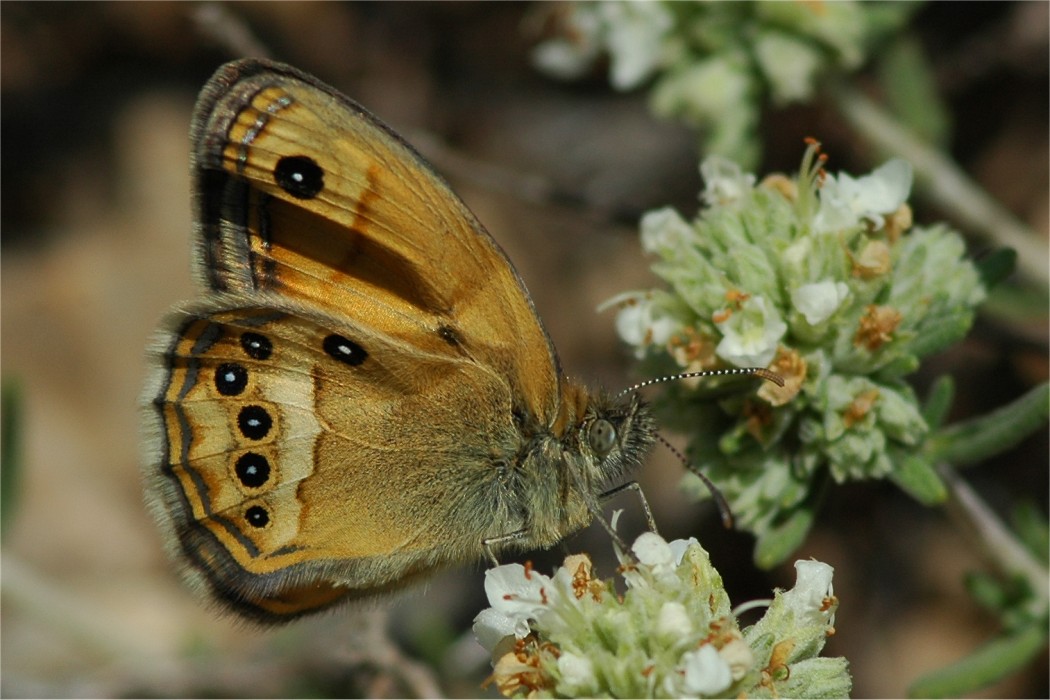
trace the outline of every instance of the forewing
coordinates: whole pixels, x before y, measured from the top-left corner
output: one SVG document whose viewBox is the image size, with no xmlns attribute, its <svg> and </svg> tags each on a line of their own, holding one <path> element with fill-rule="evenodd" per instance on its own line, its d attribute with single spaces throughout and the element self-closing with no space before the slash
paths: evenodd
<svg viewBox="0 0 1050 700">
<path fill-rule="evenodd" d="M 467 357 L 506 378 L 516 410 L 548 424 L 556 412 L 559 377 L 555 353 L 519 277 L 496 243 L 458 198 L 412 148 L 360 106 L 322 83 L 290 67 L 261 61 L 244 61 L 227 65 L 209 81 L 196 108 L 193 131 L 199 277 L 215 292 L 231 291 L 249 295 L 268 290 L 326 311 L 332 316 L 356 318 L 375 331 L 425 352 Z"/>
</svg>

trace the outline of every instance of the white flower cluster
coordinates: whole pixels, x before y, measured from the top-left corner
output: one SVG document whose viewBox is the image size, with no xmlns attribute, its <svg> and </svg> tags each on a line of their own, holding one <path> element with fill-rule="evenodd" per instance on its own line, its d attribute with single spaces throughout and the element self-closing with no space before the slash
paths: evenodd
<svg viewBox="0 0 1050 700">
<path fill-rule="evenodd" d="M 543 21 L 536 24 L 554 29 L 554 35 L 535 46 L 533 61 L 544 72 L 564 80 L 586 75 L 605 58 L 612 87 L 625 91 L 651 84 L 650 101 L 653 111 L 662 116 L 677 118 L 701 130 L 704 152 L 721 154 L 746 163 L 755 162 L 760 154 L 758 127 L 763 106 L 769 103 L 780 105 L 812 99 L 824 76 L 847 73 L 863 64 L 868 46 L 899 30 L 914 9 L 910 3 L 879 4 L 842 0 L 830 3 L 772 2 L 673 2 L 654 0 L 603 0 L 597 1 L 542 4 Z"/>
<path fill-rule="evenodd" d="M 633 543 L 633 559 L 621 555 L 624 593 L 618 595 L 613 582 L 596 579 L 587 556 L 574 554 L 550 578 L 519 564 L 502 565 L 486 572 L 485 590 L 491 606 L 476 617 L 474 628 L 478 641 L 494 655 L 494 682 L 506 696 L 603 697 L 751 697 L 847 695 L 851 686 L 845 659 L 818 658 L 826 637 L 834 632 L 834 614 L 838 603 L 831 588 L 832 567 L 816 561 L 797 561 L 798 580 L 793 590 L 777 593 L 761 621 L 741 631 L 723 586 L 706 553 L 695 539 L 667 542 L 654 533 L 644 533 Z"/>
<path fill-rule="evenodd" d="M 732 286 L 750 290 L 747 280 L 771 274 L 758 288 L 783 279 L 789 283 L 787 312 L 794 311 L 810 326 L 817 327 L 829 320 L 851 297 L 848 283 L 819 269 L 829 247 L 838 245 L 838 236 L 845 232 L 884 228 L 887 218 L 905 207 L 912 183 L 912 170 L 906 162 L 895 158 L 865 177 L 855 178 L 846 173 L 824 176 L 819 192 L 819 205 L 810 222 L 791 222 L 811 229 L 812 236 L 802 236 L 781 250 L 786 274 L 779 275 L 769 265 L 765 251 L 743 260 L 750 246 L 762 245 L 762 239 L 752 233 L 752 240 L 740 241 L 748 247 L 731 250 L 732 240 L 725 244 L 726 259 L 743 275 L 733 276 L 731 268 L 723 272 L 712 270 L 706 289 L 697 291 L 720 302 L 709 317 L 722 336 L 715 350 L 719 358 L 738 367 L 768 366 L 789 328 L 781 309 L 773 300 L 785 290 L 774 288 L 774 294 L 748 293 L 744 299 L 727 294 Z M 647 346 L 664 344 L 674 335 L 682 333 L 689 322 L 673 313 L 674 306 L 665 297 L 651 291 L 623 293 L 604 303 L 600 308 L 621 307 L 616 324 L 621 337 L 643 355 Z M 679 260 L 678 268 L 688 264 L 689 249 L 701 234 L 672 208 L 665 208 L 645 213 L 640 226 L 643 250 Z M 754 190 L 755 176 L 742 172 L 738 165 L 717 156 L 706 159 L 700 168 L 706 186 L 700 198 L 710 207 L 733 207 L 750 198 Z M 709 271 L 697 260 L 697 266 Z"/>
<path fill-rule="evenodd" d="M 550 74 L 565 79 L 575 78 L 583 75 L 604 52 L 610 57 L 610 81 L 618 90 L 626 90 L 636 87 L 662 65 L 665 41 L 675 21 L 669 9 L 662 3 L 636 0 L 628 2 L 605 2 L 583 3 L 572 8 L 565 34 L 546 41 L 536 47 L 532 58 L 538 67 Z"/>
<path fill-rule="evenodd" d="M 768 368 L 784 379 L 784 386 L 767 385 L 746 396 L 728 396 L 704 406 L 693 386 L 668 387 L 666 426 L 689 433 L 693 458 L 725 495 L 739 525 L 759 535 L 755 558 L 765 567 L 784 560 L 802 540 L 808 526 L 784 524 L 812 522 L 809 495 L 815 481 L 828 474 L 837 481 L 890 477 L 921 501 L 933 504 L 944 497 L 944 487 L 921 447 L 929 430 L 912 389 L 902 380 L 924 357 L 962 338 L 986 293 L 975 266 L 967 260 L 961 238 L 945 226 L 913 227 L 907 200 L 912 186 L 912 167 L 895 158 L 863 177 L 825 172 L 818 142 L 810 142 L 797 178 L 771 174 L 760 182 L 733 162 L 712 155 L 700 167 L 705 182 L 700 213 L 690 221 L 669 207 L 646 213 L 640 223 L 642 247 L 657 259 L 652 268 L 668 287 L 622 293 L 603 305 L 618 307 L 618 333 L 659 374 L 717 369 L 727 366 Z M 698 478 L 690 477 L 688 488 L 703 497 Z"/>
</svg>

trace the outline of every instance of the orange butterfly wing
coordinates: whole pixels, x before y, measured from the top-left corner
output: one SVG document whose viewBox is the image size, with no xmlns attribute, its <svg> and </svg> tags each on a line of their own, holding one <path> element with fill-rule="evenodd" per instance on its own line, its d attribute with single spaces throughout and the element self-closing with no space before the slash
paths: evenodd
<svg viewBox="0 0 1050 700">
<path fill-rule="evenodd" d="M 349 314 L 363 324 L 426 353 L 462 355 L 491 368 L 511 382 L 516 411 L 549 425 L 557 412 L 559 375 L 556 353 L 537 316 L 529 295 L 505 254 L 468 209 L 411 147 L 357 104 L 304 73 L 280 64 L 251 60 L 228 64 L 210 82 L 198 106 L 193 129 L 199 275 L 213 291 L 252 292 L 271 289 L 337 316 Z"/>
<path fill-rule="evenodd" d="M 162 338 L 163 368 L 146 394 L 152 401 L 148 415 L 163 443 L 160 460 L 150 457 L 149 483 L 158 497 L 152 503 L 190 581 L 204 583 L 218 598 L 246 615 L 269 621 L 309 611 L 343 597 L 375 593 L 446 563 L 476 556 L 484 539 L 523 527 L 521 505 L 503 481 L 498 456 L 514 454 L 522 438 L 508 416 L 507 388 L 468 362 L 405 352 L 349 322 L 338 324 L 338 331 L 366 341 L 363 347 L 332 331 L 334 320 L 283 309 L 279 298 L 262 307 L 224 299 L 206 300 L 173 315 L 171 333 Z M 351 349 L 341 360 L 331 354 L 332 343 Z"/>
<path fill-rule="evenodd" d="M 379 592 L 453 560 L 477 555 L 482 537 L 507 534 L 522 525 L 521 487 L 504 482 L 508 463 L 532 433 L 550 429 L 563 400 L 556 355 L 520 280 L 499 247 L 448 187 L 411 148 L 355 103 L 293 68 L 255 60 L 225 65 L 209 82 L 197 106 L 193 123 L 197 273 L 209 293 L 205 299 L 172 315 L 156 346 L 156 368 L 146 391 L 148 493 L 188 578 L 205 584 L 224 604 L 255 618 L 273 622 L 323 607 L 343 597 Z M 325 345 L 331 337 L 368 356 L 360 365 Z M 260 433 L 242 423 L 254 416 L 268 424 Z M 268 345 L 266 358 L 248 341 Z"/>
</svg>

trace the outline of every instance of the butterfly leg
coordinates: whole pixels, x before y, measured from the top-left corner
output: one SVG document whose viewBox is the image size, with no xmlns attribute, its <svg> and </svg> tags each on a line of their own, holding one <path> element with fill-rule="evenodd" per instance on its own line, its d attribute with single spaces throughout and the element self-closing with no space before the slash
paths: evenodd
<svg viewBox="0 0 1050 700">
<path fill-rule="evenodd" d="M 502 545 L 513 541 L 522 539 L 528 534 L 527 530 L 523 529 L 511 533 L 483 539 L 482 544 L 485 554 L 493 566 L 499 566 L 499 561 L 496 556 L 493 549 L 493 545 Z"/>
<path fill-rule="evenodd" d="M 601 494 L 598 499 L 603 502 L 607 501 L 624 492 L 629 490 L 635 492 L 642 506 L 646 518 L 648 530 L 658 535 L 657 527 L 651 509 L 645 496 L 639 485 L 636 481 L 630 481 Z"/>
<path fill-rule="evenodd" d="M 648 530 L 658 535 L 657 527 L 650 507 L 644 493 L 637 482 L 633 481 L 621 485 L 599 495 L 599 501 L 604 502 L 613 498 L 626 491 L 633 491 L 637 496 L 642 506 L 646 518 Z M 525 537 L 529 533 L 524 529 L 518 531 L 482 540 L 483 549 L 492 566 L 499 566 L 499 561 L 495 554 L 494 548 Z M 607 532 L 622 551 L 629 552 L 629 547 L 600 512 L 595 511 L 593 514 L 595 518 Z"/>
</svg>

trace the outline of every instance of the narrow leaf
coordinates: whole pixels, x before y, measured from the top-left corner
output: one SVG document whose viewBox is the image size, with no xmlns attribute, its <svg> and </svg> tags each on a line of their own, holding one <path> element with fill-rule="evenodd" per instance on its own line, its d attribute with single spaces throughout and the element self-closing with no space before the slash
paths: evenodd
<svg viewBox="0 0 1050 700">
<path fill-rule="evenodd" d="M 931 387 L 925 403 L 922 409 L 922 416 L 932 431 L 940 428 L 947 416 L 953 402 L 955 391 L 954 381 L 950 375 L 941 375 Z"/>
<path fill-rule="evenodd" d="M 15 511 L 22 468 L 21 457 L 22 429 L 22 407 L 21 394 L 18 383 L 7 381 L 0 388 L 0 532 L 8 532 L 8 526 Z"/>
<path fill-rule="evenodd" d="M 921 455 L 908 455 L 899 461 L 897 468 L 891 473 L 890 478 L 904 491 L 924 505 L 931 506 L 943 503 L 946 499 L 948 494 L 946 486 L 931 464 Z"/>
<path fill-rule="evenodd" d="M 954 424 L 935 433 L 927 440 L 926 450 L 932 464 L 943 462 L 955 465 L 973 464 L 1011 448 L 1045 424 L 1050 414 L 1050 385 L 1043 384 L 1034 388 L 1013 402 L 981 417 Z"/>
<path fill-rule="evenodd" d="M 991 684 L 1017 671 L 1030 662 L 1047 647 L 1047 631 L 1044 624 L 1034 624 L 1009 636 L 1000 637 L 982 646 L 968 656 L 949 666 L 924 676 L 911 685 L 908 690 L 909 697 L 935 698 L 960 697 Z"/>
<path fill-rule="evenodd" d="M 1011 248 L 1002 248 L 994 251 L 976 262 L 976 267 L 986 289 L 991 289 L 1011 275 L 1016 268 L 1017 252 Z"/>
<path fill-rule="evenodd" d="M 784 561 L 802 544 L 812 525 L 815 517 L 813 511 L 809 508 L 804 506 L 792 512 L 785 521 L 761 535 L 756 543 L 753 557 L 757 566 L 764 569 L 769 569 Z"/>
<path fill-rule="evenodd" d="M 885 49 L 879 68 L 879 77 L 891 109 L 911 130 L 928 142 L 942 147 L 948 143 L 951 129 L 951 120 L 949 112 L 937 91 L 937 81 L 917 39 L 908 34 Z"/>
</svg>

